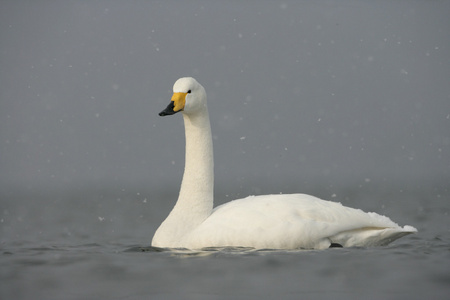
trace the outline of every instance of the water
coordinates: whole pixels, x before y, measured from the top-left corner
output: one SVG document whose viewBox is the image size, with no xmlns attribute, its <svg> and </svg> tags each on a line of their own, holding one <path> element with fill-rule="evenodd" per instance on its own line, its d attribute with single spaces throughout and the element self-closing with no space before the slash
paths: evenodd
<svg viewBox="0 0 450 300">
<path fill-rule="evenodd" d="M 101 190 L 21 193 L 17 192 L 2 195 L 0 225 L 1 230 L 0 269 L 0 299 L 7 299 L 363 299 L 448 299 L 450 292 L 450 203 L 446 187 L 431 186 L 426 188 L 403 190 L 396 189 L 370 194 L 352 191 L 345 200 L 338 199 L 346 204 L 380 212 L 387 215 L 402 225 L 409 224 L 418 228 L 419 233 L 405 237 L 386 247 L 374 248 L 335 248 L 322 251 L 280 251 L 237 248 L 210 249 L 200 251 L 157 249 L 149 246 L 152 234 L 174 203 L 170 195 L 151 196 L 151 192 L 134 189 L 122 190 L 107 189 Z"/>
</svg>

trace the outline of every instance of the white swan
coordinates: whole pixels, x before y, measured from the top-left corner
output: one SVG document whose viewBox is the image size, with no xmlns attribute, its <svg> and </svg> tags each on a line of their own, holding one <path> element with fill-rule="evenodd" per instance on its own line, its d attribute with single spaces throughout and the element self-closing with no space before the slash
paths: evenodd
<svg viewBox="0 0 450 300">
<path fill-rule="evenodd" d="M 206 102 L 206 94 L 204 88 L 193 78 L 187 77 L 178 79 L 173 86 L 173 95 L 170 105 L 158 115 L 164 116 L 182 112 L 184 120 L 186 140 L 186 152 L 185 169 L 177 203 L 169 215 L 156 231 L 152 241 L 152 246 L 158 247 L 200 249 L 206 247 L 220 247 L 231 246 L 252 247 L 258 249 L 323 249 L 332 246 L 372 246 L 385 245 L 403 236 L 417 231 L 413 226 L 401 227 L 386 217 L 373 213 L 366 213 L 361 210 L 346 207 L 338 203 L 323 200 L 304 194 L 296 194 L 253 196 L 229 202 L 213 209 L 213 149 L 209 117 Z"/>
</svg>

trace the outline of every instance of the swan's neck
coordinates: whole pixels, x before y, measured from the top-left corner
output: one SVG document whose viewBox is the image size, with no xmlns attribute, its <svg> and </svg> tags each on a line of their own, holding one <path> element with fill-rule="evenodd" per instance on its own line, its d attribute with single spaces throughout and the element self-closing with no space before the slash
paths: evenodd
<svg viewBox="0 0 450 300">
<path fill-rule="evenodd" d="M 185 168 L 182 182 L 178 200 L 174 209 L 181 209 L 184 214 L 188 212 L 192 214 L 197 220 L 201 222 L 210 215 L 213 205 L 214 174 L 213 167 L 214 163 L 213 156 L 213 149 L 210 124 L 208 112 L 205 106 L 205 110 L 195 115 L 189 115 L 183 114 L 184 120 L 186 140 Z"/>
<path fill-rule="evenodd" d="M 178 200 L 175 206 L 167 218 L 160 226 L 156 232 L 152 242 L 152 246 L 171 247 L 177 247 L 182 245 L 182 240 L 187 234 L 191 232 L 211 214 L 213 205 L 213 185 L 214 180 L 213 167 L 213 150 L 209 116 L 205 106 L 205 110 L 194 115 L 189 115 L 183 114 L 185 127 L 186 143 L 186 150 L 185 169 Z"/>
</svg>

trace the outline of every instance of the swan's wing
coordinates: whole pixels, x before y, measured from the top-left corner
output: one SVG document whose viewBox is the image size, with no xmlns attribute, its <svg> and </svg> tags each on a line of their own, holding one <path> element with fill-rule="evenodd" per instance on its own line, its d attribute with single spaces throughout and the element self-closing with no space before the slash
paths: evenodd
<svg viewBox="0 0 450 300">
<path fill-rule="evenodd" d="M 394 233 L 402 232 L 404 236 L 406 231 L 386 217 L 373 213 L 366 213 L 361 210 L 346 207 L 334 202 L 324 201 L 312 196 L 301 194 L 292 194 L 288 195 L 276 195 L 254 196 L 229 202 L 216 208 L 208 219 L 207 219 L 185 239 L 190 248 L 200 248 L 208 246 L 239 246 L 259 248 L 291 249 L 300 248 L 328 248 L 331 242 L 339 243 L 345 246 L 366 245 L 362 242 L 365 238 L 372 241 L 368 245 L 377 245 L 377 236 L 383 235 L 379 239 L 389 240 Z"/>
</svg>

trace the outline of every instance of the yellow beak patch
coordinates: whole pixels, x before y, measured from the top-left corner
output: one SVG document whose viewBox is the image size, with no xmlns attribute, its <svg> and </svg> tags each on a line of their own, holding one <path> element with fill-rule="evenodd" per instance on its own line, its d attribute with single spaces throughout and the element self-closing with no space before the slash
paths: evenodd
<svg viewBox="0 0 450 300">
<path fill-rule="evenodd" d="M 172 111 L 177 112 L 184 109 L 185 105 L 185 100 L 187 93 L 177 92 L 179 93 L 174 93 L 171 99 L 174 103 L 174 107 Z"/>
</svg>

